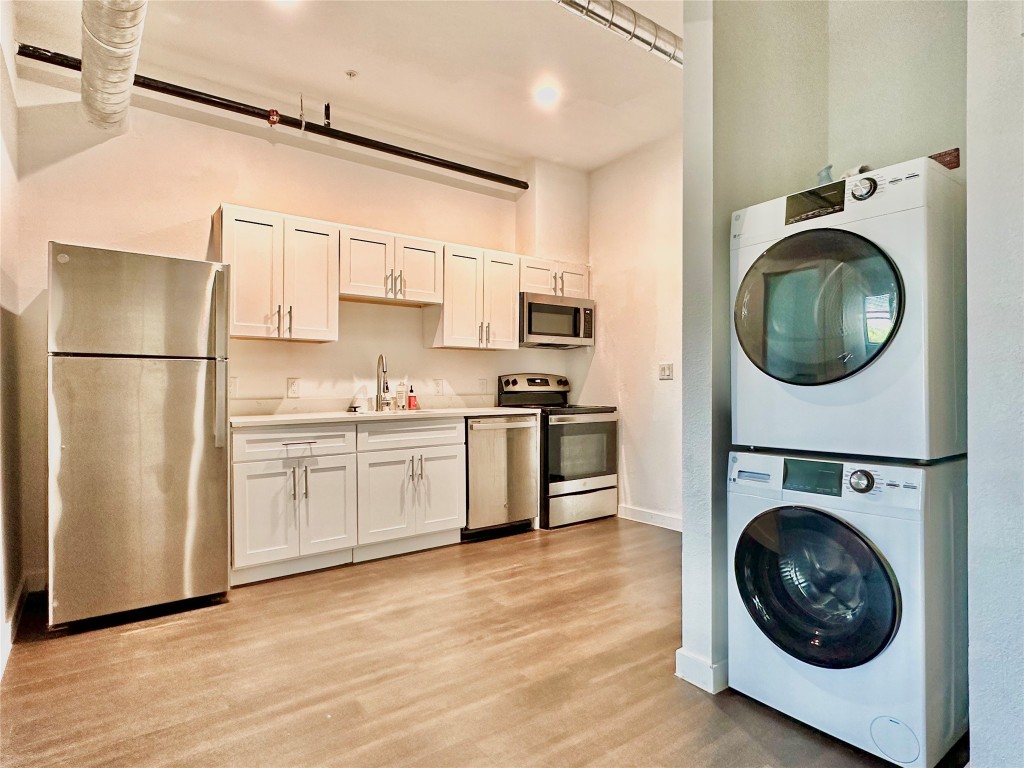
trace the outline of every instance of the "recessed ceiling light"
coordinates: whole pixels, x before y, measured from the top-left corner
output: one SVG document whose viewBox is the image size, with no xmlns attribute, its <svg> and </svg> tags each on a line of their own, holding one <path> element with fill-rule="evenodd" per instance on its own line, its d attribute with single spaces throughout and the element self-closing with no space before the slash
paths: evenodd
<svg viewBox="0 0 1024 768">
<path fill-rule="evenodd" d="M 548 111 L 554 110 L 560 102 L 562 96 L 560 87 L 553 79 L 545 78 L 536 85 L 533 90 L 533 99 L 535 104 L 542 109 Z"/>
</svg>

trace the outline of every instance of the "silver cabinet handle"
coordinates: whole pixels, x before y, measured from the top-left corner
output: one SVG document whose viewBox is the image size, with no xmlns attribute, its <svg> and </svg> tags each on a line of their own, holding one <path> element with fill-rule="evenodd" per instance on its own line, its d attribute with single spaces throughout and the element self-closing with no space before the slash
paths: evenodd
<svg viewBox="0 0 1024 768">
<path fill-rule="evenodd" d="M 562 272 L 561 275 L 561 295 L 564 296 L 565 294 L 565 279 L 564 272 Z"/>
<path fill-rule="evenodd" d="M 307 441 L 299 441 L 283 442 L 280 444 L 286 446 L 299 445 L 313 445 L 317 444 L 318 440 L 309 440 Z"/>
<path fill-rule="evenodd" d="M 490 331 L 491 323 L 487 321 L 486 328 L 486 345 L 489 346 L 490 344 Z"/>
<path fill-rule="evenodd" d="M 397 275 L 395 292 L 396 298 L 400 292 L 402 297 L 405 298 L 404 279 L 404 270 L 400 270 Z"/>
<path fill-rule="evenodd" d="M 309 465 L 304 463 L 304 483 L 303 496 L 308 499 L 309 497 Z"/>
<path fill-rule="evenodd" d="M 293 500 L 297 498 L 297 473 L 295 467 L 291 467 L 289 471 L 291 475 L 292 485 L 292 498 Z"/>
<path fill-rule="evenodd" d="M 293 309 L 292 305 L 289 305 L 289 309 L 288 314 L 289 317 L 288 322 L 288 332 L 290 338 L 293 334 Z"/>
<path fill-rule="evenodd" d="M 282 322 L 282 313 L 283 307 L 282 305 L 278 305 L 276 313 L 277 317 L 277 333 L 278 337 L 282 336 L 281 328 Z"/>
<path fill-rule="evenodd" d="M 478 333 L 478 345 L 483 345 L 483 328 L 484 324 L 482 321 L 479 326 Z"/>
<path fill-rule="evenodd" d="M 396 295 L 395 284 L 395 274 L 394 269 L 391 269 L 388 274 L 387 281 L 388 285 L 386 286 L 385 295 L 387 296 L 389 290 L 392 295 Z"/>
<path fill-rule="evenodd" d="M 558 295 L 558 273 L 553 271 L 552 275 L 553 279 L 553 286 L 552 290 L 554 295 Z"/>
<path fill-rule="evenodd" d="M 415 481 L 415 456 L 410 457 L 410 475 L 409 477 L 410 481 Z"/>
<path fill-rule="evenodd" d="M 424 458 L 422 454 L 419 457 L 419 479 L 422 480 L 424 475 Z"/>
</svg>

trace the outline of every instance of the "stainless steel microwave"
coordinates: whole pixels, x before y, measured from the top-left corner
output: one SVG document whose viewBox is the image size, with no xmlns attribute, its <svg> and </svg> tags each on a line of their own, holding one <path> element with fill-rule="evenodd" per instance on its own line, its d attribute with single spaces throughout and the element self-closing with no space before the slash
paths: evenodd
<svg viewBox="0 0 1024 768">
<path fill-rule="evenodd" d="M 594 314 L 595 302 L 589 299 L 571 298 L 535 293 L 521 293 L 520 322 L 520 347 L 571 348 L 594 345 Z"/>
</svg>

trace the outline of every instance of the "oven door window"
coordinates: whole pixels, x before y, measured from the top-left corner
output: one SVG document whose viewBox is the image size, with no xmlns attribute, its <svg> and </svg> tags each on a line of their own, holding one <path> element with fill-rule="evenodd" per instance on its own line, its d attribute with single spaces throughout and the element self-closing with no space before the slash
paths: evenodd
<svg viewBox="0 0 1024 768">
<path fill-rule="evenodd" d="M 534 302 L 528 302 L 528 333 L 533 335 L 575 338 L 580 335 L 580 311 L 578 307 L 557 305 Z"/>
<path fill-rule="evenodd" d="M 580 423 L 550 424 L 548 432 L 548 483 L 557 483 L 616 474 L 617 446 L 617 421 Z"/>
</svg>

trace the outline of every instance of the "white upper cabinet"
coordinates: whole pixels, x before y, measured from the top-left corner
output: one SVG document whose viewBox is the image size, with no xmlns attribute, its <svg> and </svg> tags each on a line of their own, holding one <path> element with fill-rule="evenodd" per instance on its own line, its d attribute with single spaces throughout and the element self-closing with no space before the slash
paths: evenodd
<svg viewBox="0 0 1024 768">
<path fill-rule="evenodd" d="M 526 292 L 580 298 L 590 298 L 589 284 L 590 280 L 590 270 L 588 265 L 528 257 L 521 257 L 520 279 L 521 291 Z"/>
<path fill-rule="evenodd" d="M 231 264 L 231 336 L 249 338 L 273 338 L 309 341 L 336 341 L 338 337 L 338 227 L 329 223 L 226 205 L 219 211 L 218 224 L 220 229 L 222 262 Z"/>
<path fill-rule="evenodd" d="M 316 222 L 286 218 L 284 236 L 284 297 L 286 332 L 286 338 L 320 341 L 334 341 L 338 339 L 338 247 L 339 237 L 338 228 Z"/>
<path fill-rule="evenodd" d="M 485 254 L 484 287 L 484 349 L 516 349 L 519 345 L 519 278 L 520 274 L 519 255 L 488 251 Z"/>
<path fill-rule="evenodd" d="M 342 296 L 402 301 L 417 305 L 440 304 L 443 299 L 443 257 L 442 244 L 436 241 L 400 236 L 374 230 L 343 228 L 341 232 L 341 275 L 340 292 Z"/>
<path fill-rule="evenodd" d="M 415 238 L 395 237 L 395 259 L 393 289 L 396 298 L 419 304 L 440 304 L 443 300 L 443 277 L 444 271 L 443 246 L 441 242 Z"/>
<path fill-rule="evenodd" d="M 341 273 L 340 294 L 348 296 L 358 296 L 372 298 L 390 298 L 392 294 L 395 240 L 393 235 L 372 230 L 352 228 L 342 228 L 340 232 L 341 245 L 340 250 Z"/>
<path fill-rule="evenodd" d="M 444 308 L 424 309 L 424 342 L 427 346 L 490 349 L 518 349 L 520 256 L 466 246 L 444 244 Z"/>
<path fill-rule="evenodd" d="M 231 335 L 254 338 L 280 338 L 281 313 L 283 305 L 284 219 L 281 215 L 223 205 L 218 219 L 221 231 L 221 261 L 231 264 L 230 281 Z"/>
</svg>

